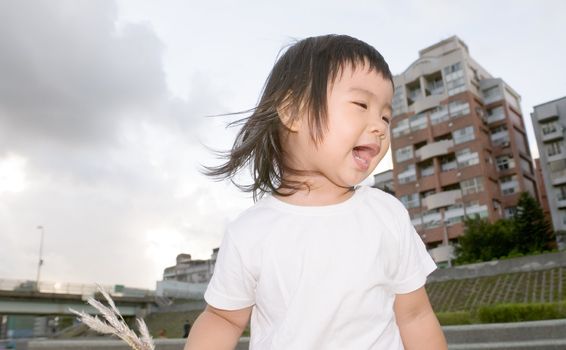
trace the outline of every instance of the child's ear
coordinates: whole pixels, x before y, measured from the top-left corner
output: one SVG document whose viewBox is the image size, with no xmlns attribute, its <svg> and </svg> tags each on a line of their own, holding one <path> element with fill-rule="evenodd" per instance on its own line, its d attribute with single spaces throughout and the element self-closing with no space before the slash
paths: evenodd
<svg viewBox="0 0 566 350">
<path fill-rule="evenodd" d="M 295 116 L 295 118 L 293 118 L 292 108 L 288 104 L 277 106 L 277 112 L 280 119 L 282 123 L 289 131 L 294 132 L 298 132 L 300 125 L 300 121 L 301 123 L 300 117 Z"/>
</svg>

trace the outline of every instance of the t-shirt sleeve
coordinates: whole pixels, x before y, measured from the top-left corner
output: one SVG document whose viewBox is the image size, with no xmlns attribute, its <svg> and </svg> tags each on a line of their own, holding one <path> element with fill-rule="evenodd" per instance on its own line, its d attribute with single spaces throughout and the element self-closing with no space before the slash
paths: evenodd
<svg viewBox="0 0 566 350">
<path fill-rule="evenodd" d="M 393 285 L 392 289 L 395 294 L 402 294 L 409 293 L 418 289 L 426 283 L 427 276 L 437 268 L 436 264 L 427 251 L 424 243 L 414 228 L 410 220 L 408 213 L 404 210 L 401 216 L 399 244 L 399 252 L 396 272 L 393 278 Z"/>
<path fill-rule="evenodd" d="M 246 267 L 239 250 L 231 236 L 230 231 L 226 230 L 220 247 L 218 253 L 216 262 L 211 280 L 204 295 L 205 301 L 210 305 L 216 308 L 226 310 L 235 310 L 244 308 L 255 304 L 255 296 L 256 280 Z"/>
</svg>

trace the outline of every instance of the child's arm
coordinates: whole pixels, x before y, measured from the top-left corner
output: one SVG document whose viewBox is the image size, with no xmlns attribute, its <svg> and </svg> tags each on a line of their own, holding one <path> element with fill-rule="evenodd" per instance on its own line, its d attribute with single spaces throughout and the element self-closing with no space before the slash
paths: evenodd
<svg viewBox="0 0 566 350">
<path fill-rule="evenodd" d="M 232 311 L 217 309 L 208 305 L 197 319 L 192 327 L 186 344 L 183 350 L 233 350 L 236 346 L 241 335 L 248 323 L 251 315 L 252 307 Z"/>
<path fill-rule="evenodd" d="M 401 336 L 405 349 L 410 350 L 416 349 L 423 350 L 440 350 L 447 349 L 446 341 L 436 316 L 433 311 L 424 287 L 422 287 L 414 291 L 406 294 L 397 294 L 395 299 L 394 308 L 397 323 L 399 327 Z"/>
</svg>

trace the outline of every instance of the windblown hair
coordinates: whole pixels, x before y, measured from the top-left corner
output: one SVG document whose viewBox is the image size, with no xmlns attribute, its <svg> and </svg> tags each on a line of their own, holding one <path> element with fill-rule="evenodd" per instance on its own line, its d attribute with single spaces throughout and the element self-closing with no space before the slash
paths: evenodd
<svg viewBox="0 0 566 350">
<path fill-rule="evenodd" d="M 327 85 L 333 83 L 346 65 L 351 65 L 355 70 L 359 66 L 375 71 L 393 83 L 392 75 L 387 64 L 381 54 L 372 46 L 358 39 L 344 35 L 327 35 L 303 39 L 291 45 L 277 61 L 267 79 L 258 106 L 246 112 L 251 112 L 251 116 L 229 123 L 229 127 L 243 124 L 230 151 L 218 153 L 227 162 L 215 167 L 204 166 L 204 173 L 217 179 L 230 179 L 241 191 L 253 193 L 254 200 L 266 193 L 274 193 L 282 196 L 291 194 L 309 186 L 301 182 L 288 180 L 288 175 L 304 174 L 309 172 L 303 170 L 290 168 L 285 162 L 286 154 L 281 142 L 283 132 L 290 131 L 281 120 L 278 112 L 283 111 L 290 119 L 285 124 L 289 125 L 302 115 L 306 115 L 311 138 L 316 145 L 322 141 L 327 127 Z M 239 171 L 249 166 L 254 183 L 250 184 L 237 184 L 234 177 Z"/>
</svg>

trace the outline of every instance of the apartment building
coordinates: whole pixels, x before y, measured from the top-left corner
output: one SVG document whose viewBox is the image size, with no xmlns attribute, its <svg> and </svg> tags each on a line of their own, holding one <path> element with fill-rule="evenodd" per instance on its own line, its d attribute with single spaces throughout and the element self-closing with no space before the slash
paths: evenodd
<svg viewBox="0 0 566 350">
<path fill-rule="evenodd" d="M 547 196 L 548 204 L 552 220 L 553 227 L 555 231 L 562 231 L 566 230 L 566 150 L 564 140 L 564 135 L 566 127 L 566 97 L 565 97 L 535 106 L 531 116 L 540 155 L 540 166 Z"/>
<path fill-rule="evenodd" d="M 514 215 L 520 191 L 528 191 L 537 199 L 536 180 L 521 111 L 519 94 L 501 79 L 492 76 L 470 56 L 467 45 L 458 37 L 454 36 L 419 51 L 419 58 L 402 73 L 394 77 L 395 88 L 391 129 L 391 144 L 393 159 L 393 175 L 395 193 L 409 210 L 414 225 L 437 262 L 450 261 L 453 242 L 464 233 L 463 217 L 477 215 L 491 221 Z"/>
<path fill-rule="evenodd" d="M 179 254 L 176 258 L 176 265 L 165 268 L 163 274 L 163 281 L 171 280 L 192 283 L 208 283 L 212 275 L 218 251 L 219 248 L 215 248 L 210 260 L 193 260 L 190 254 Z"/>
</svg>

